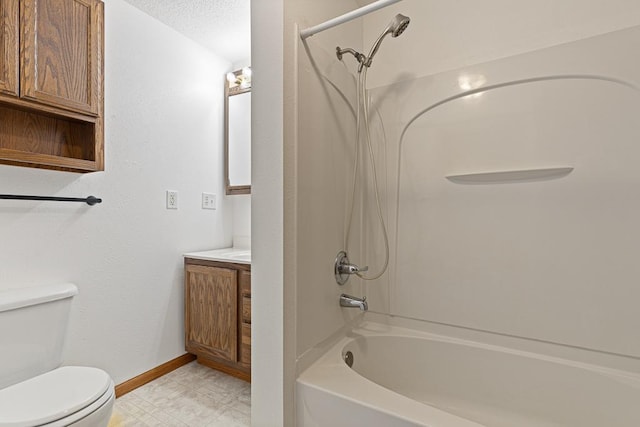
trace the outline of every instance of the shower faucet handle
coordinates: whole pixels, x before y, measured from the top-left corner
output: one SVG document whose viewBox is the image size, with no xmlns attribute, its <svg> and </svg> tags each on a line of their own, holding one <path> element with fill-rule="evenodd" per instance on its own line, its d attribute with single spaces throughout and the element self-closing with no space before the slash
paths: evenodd
<svg viewBox="0 0 640 427">
<path fill-rule="evenodd" d="M 368 266 L 363 267 L 361 268 L 358 266 L 354 264 L 348 264 L 344 263 L 346 264 L 340 264 L 338 267 L 338 272 L 345 274 L 356 274 L 360 272 L 363 272 L 368 271 Z"/>
<path fill-rule="evenodd" d="M 337 256 L 335 260 L 334 268 L 334 272 L 336 281 L 339 285 L 344 285 L 349 279 L 350 275 L 357 274 L 363 272 L 368 271 L 368 266 L 362 267 L 350 263 L 348 258 L 346 252 L 340 251 Z"/>
</svg>

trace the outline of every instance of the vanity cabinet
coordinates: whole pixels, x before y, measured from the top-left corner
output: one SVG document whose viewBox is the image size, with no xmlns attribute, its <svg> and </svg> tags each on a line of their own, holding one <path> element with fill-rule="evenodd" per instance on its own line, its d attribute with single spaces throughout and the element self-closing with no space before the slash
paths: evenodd
<svg viewBox="0 0 640 427">
<path fill-rule="evenodd" d="M 104 6 L 102 0 L 0 0 L 0 163 L 81 172 L 103 170 L 103 98 Z"/>
<path fill-rule="evenodd" d="M 249 265 L 185 258 L 185 350 L 198 356 L 198 362 L 246 380 L 250 382 L 251 354 L 251 273 Z"/>
</svg>

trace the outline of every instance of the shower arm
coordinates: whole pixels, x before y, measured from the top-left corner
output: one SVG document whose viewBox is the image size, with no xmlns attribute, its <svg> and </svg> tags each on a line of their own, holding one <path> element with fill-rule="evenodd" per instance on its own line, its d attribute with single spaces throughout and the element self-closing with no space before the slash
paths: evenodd
<svg viewBox="0 0 640 427">
<path fill-rule="evenodd" d="M 354 56 L 354 58 L 358 61 L 359 65 L 358 72 L 361 72 L 363 66 L 367 65 L 368 59 L 365 55 L 351 48 L 346 48 L 342 49 L 338 46 L 336 49 L 336 55 L 338 60 L 342 61 L 343 54 L 348 53 Z"/>
</svg>

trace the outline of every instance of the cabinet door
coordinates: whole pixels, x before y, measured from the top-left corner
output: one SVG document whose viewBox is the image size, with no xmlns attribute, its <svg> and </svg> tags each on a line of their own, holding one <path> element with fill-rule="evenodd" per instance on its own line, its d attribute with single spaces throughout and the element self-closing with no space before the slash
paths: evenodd
<svg viewBox="0 0 640 427">
<path fill-rule="evenodd" d="M 19 0 L 0 0 L 0 93 L 16 96 L 18 95 L 19 40 L 18 35 L 19 21 Z"/>
<path fill-rule="evenodd" d="M 237 297 L 238 293 L 237 274 L 235 270 L 214 267 L 193 265 L 187 265 L 185 275 L 185 344 L 187 351 L 233 362 L 237 361 Z"/>
<path fill-rule="evenodd" d="M 21 0 L 21 58 L 20 96 L 37 102 L 93 115 L 98 115 L 98 104 L 101 98 L 102 87 L 103 3 L 99 0 Z"/>
</svg>

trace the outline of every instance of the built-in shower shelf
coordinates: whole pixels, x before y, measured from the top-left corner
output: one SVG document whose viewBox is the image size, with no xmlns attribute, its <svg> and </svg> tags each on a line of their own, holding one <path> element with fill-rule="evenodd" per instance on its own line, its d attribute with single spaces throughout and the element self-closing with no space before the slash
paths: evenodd
<svg viewBox="0 0 640 427">
<path fill-rule="evenodd" d="M 558 167 L 554 168 L 547 168 L 520 170 L 500 171 L 447 175 L 446 178 L 450 181 L 459 184 L 486 184 L 509 183 L 526 182 L 547 180 L 559 178 L 568 175 L 573 171 L 574 167 Z"/>
</svg>

